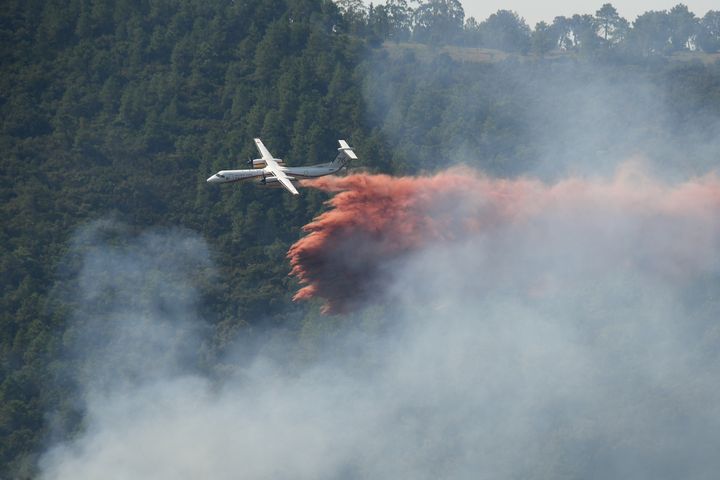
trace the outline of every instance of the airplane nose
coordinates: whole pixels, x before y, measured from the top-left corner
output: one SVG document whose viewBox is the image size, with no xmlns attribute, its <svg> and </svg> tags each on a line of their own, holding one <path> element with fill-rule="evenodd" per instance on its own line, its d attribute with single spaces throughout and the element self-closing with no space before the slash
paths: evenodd
<svg viewBox="0 0 720 480">
<path fill-rule="evenodd" d="M 215 175 L 213 175 L 207 179 L 207 183 L 216 183 L 218 180 L 217 176 Z"/>
</svg>

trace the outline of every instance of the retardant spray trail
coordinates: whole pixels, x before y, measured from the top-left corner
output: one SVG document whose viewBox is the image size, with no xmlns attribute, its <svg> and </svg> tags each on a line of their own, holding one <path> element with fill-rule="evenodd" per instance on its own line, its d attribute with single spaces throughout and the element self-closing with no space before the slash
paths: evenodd
<svg viewBox="0 0 720 480">
<path fill-rule="evenodd" d="M 615 261 L 642 263 L 666 277 L 681 276 L 702 270 L 709 262 L 717 262 L 720 202 L 720 181 L 712 175 L 670 186 L 639 173 L 626 165 L 611 179 L 570 178 L 551 184 L 529 179 L 507 180 L 489 178 L 469 169 L 453 170 L 425 177 L 397 177 L 361 174 L 344 177 L 325 177 L 303 184 L 337 194 L 328 202 L 331 208 L 303 228 L 308 234 L 293 245 L 288 252 L 293 272 L 303 285 L 294 299 L 323 298 L 325 302 L 325 313 L 348 311 L 372 297 L 379 297 L 390 278 L 383 269 L 404 257 L 427 247 L 483 238 L 498 238 L 509 233 L 524 240 L 528 249 L 543 250 L 548 236 L 542 231 L 564 229 L 563 237 L 578 238 L 581 244 L 589 238 L 604 238 L 605 259 L 610 250 Z M 502 242 L 496 242 L 499 251 L 503 249 Z"/>
</svg>

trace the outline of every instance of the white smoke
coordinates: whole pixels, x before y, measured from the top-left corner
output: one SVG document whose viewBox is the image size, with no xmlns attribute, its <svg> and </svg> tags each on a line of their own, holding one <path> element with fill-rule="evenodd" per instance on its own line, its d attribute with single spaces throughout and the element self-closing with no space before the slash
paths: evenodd
<svg viewBox="0 0 720 480">
<path fill-rule="evenodd" d="M 569 210 L 427 248 L 386 266 L 389 290 L 375 293 L 386 302 L 348 318 L 310 319 L 301 331 L 310 338 L 280 340 L 273 351 L 304 351 L 312 361 L 259 353 L 252 362 L 228 368 L 236 373 L 219 379 L 200 369 L 207 321 L 199 313 L 198 286 L 213 273 L 206 244 L 194 232 L 158 231 L 135 235 L 113 225 L 96 225 L 78 234 L 71 254 L 82 260 L 74 293 L 75 315 L 66 335 L 83 404 L 84 420 L 80 433 L 45 452 L 40 464 L 43 479 L 279 479 L 441 478 L 464 479 L 663 479 L 712 479 L 720 469 L 720 325 L 720 226 L 706 217 L 644 218 L 619 210 L 570 208 Z M 503 87 L 459 78 L 440 98 L 433 93 L 455 77 L 451 68 L 422 67 L 415 103 L 440 102 L 417 113 L 398 100 L 403 87 L 391 84 L 393 70 L 381 61 L 372 66 L 366 85 L 368 103 L 388 138 L 405 146 L 405 157 L 428 148 L 490 170 L 531 171 L 549 179 L 575 172 L 609 172 L 634 153 L 669 160 L 671 173 L 704 171 L 716 161 L 720 124 L 716 117 L 694 119 L 694 134 L 674 130 L 666 92 L 640 72 L 561 63 L 540 74 L 534 64 L 478 66 L 477 72 L 498 67 Z M 492 130 L 496 122 L 521 122 L 505 130 L 524 132 L 520 139 Z M 483 116 L 496 110 L 500 113 L 486 126 Z M 444 130 L 455 132 L 454 138 L 436 138 Z M 445 112 L 442 101 L 457 106 Z"/>
<path fill-rule="evenodd" d="M 205 243 L 190 232 L 158 232 L 132 237 L 121 231 L 108 238 L 105 227 L 85 231 L 75 245 L 82 259 L 73 336 L 85 408 L 84 429 L 72 440 L 56 445 L 41 458 L 42 479 L 313 478 L 713 478 L 720 467 L 715 447 L 720 443 L 720 376 L 717 267 L 697 268 L 682 281 L 657 275 L 649 265 L 660 257 L 651 248 L 654 232 L 644 234 L 623 217 L 584 219 L 571 215 L 508 227 L 441 247 L 429 248 L 394 266 L 393 304 L 384 308 L 382 334 L 352 329 L 330 349 L 317 351 L 317 362 L 287 368 L 261 354 L 234 377 L 217 381 L 199 372 L 194 356 L 201 346 L 203 320 L 197 316 L 197 283 L 210 269 Z M 716 226 L 691 223 L 687 226 L 712 239 L 689 258 L 699 263 L 715 255 L 720 239 Z M 683 237 L 669 231 L 665 243 L 681 242 Z M 649 261 L 617 263 L 618 255 Z M 598 227 L 607 235 L 593 239 Z"/>
</svg>

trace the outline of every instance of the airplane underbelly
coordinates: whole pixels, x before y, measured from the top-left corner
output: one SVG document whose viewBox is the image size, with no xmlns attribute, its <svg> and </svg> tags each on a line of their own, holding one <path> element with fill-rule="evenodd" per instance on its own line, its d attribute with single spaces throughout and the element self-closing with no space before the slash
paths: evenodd
<svg viewBox="0 0 720 480">
<path fill-rule="evenodd" d="M 287 172 L 291 175 L 297 178 L 314 178 L 324 176 L 329 174 L 333 172 L 323 171 L 302 170 L 298 171 Z"/>
</svg>

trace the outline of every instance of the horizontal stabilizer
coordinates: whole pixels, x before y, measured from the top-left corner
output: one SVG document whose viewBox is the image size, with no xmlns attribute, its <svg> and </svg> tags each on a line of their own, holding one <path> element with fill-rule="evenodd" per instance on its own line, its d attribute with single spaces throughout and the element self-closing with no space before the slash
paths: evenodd
<svg viewBox="0 0 720 480">
<path fill-rule="evenodd" d="M 340 148 L 338 150 L 345 153 L 350 160 L 357 160 L 357 156 L 356 155 L 352 149 L 345 140 L 339 140 Z"/>
</svg>

